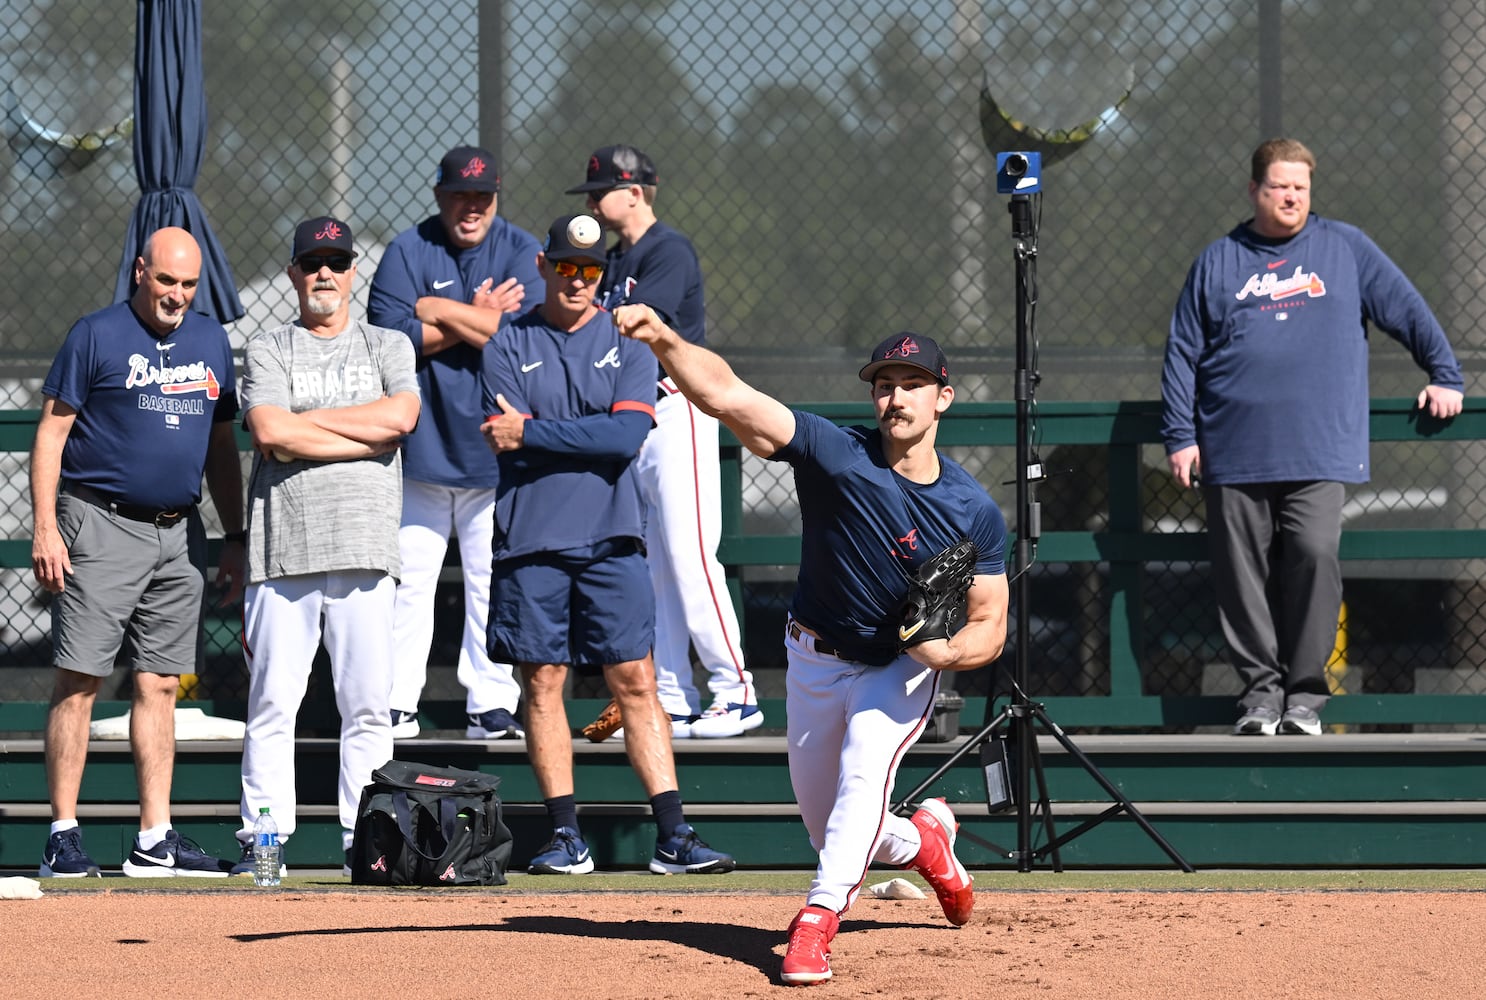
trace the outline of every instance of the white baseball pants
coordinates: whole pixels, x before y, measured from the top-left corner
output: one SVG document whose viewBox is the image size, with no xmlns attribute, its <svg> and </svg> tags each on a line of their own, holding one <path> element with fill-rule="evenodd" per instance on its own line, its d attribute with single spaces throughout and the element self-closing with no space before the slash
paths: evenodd
<svg viewBox="0 0 1486 1000">
<path fill-rule="evenodd" d="M 757 703 L 751 672 L 745 669 L 738 620 L 721 563 L 716 555 L 721 535 L 721 511 L 718 422 L 677 393 L 656 402 L 656 426 L 649 433 L 635 464 L 646 508 L 646 547 L 656 602 L 654 657 L 660 702 L 669 714 L 695 716 L 703 709 L 692 675 L 691 646 L 708 675 L 707 684 L 714 701 Z"/>
<path fill-rule="evenodd" d="M 464 623 L 456 677 L 466 691 L 466 711 L 477 715 L 500 707 L 515 714 L 521 691 L 510 664 L 493 662 L 487 652 L 487 629 L 492 551 L 494 488 L 456 488 L 404 478 L 402 515 L 399 536 L 402 575 L 398 584 L 393 621 L 394 671 L 390 706 L 401 711 L 416 713 L 424 686 L 434 631 L 435 595 L 451 533 L 457 535 L 463 576 Z"/>
<path fill-rule="evenodd" d="M 284 839 L 296 830 L 295 726 L 322 635 L 329 656 L 336 703 L 341 718 L 338 805 L 344 843 L 349 846 L 361 794 L 373 771 L 393 757 L 389 703 L 392 669 L 390 631 L 396 582 L 384 573 L 366 570 L 303 575 L 269 580 L 246 588 L 243 638 L 250 683 L 243 755 L 240 841 L 248 843 L 260 807 L 269 806 Z"/>
<path fill-rule="evenodd" d="M 854 663 L 816 652 L 810 634 L 792 638 L 786 631 L 787 673 L 787 747 L 792 786 L 812 845 L 819 853 L 819 864 L 806 902 L 841 914 L 855 902 L 873 861 L 900 867 L 913 861 L 922 842 L 910 819 L 889 812 L 898 767 L 932 715 L 939 675 L 905 655 L 882 667 Z"/>
</svg>

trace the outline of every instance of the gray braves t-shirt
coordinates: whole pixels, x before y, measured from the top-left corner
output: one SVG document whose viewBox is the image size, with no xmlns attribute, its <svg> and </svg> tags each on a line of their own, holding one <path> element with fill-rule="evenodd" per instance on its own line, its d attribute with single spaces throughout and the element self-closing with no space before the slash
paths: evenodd
<svg viewBox="0 0 1486 1000">
<path fill-rule="evenodd" d="M 400 576 L 398 533 L 402 503 L 400 451 L 372 459 L 324 462 L 304 460 L 282 462 L 255 455 L 248 490 L 248 581 L 255 584 L 270 578 L 353 569 L 380 570 L 396 578 Z M 274 405 L 295 413 L 364 404 L 402 392 L 418 393 L 411 341 L 400 332 L 354 321 L 336 337 L 322 338 L 294 323 L 260 333 L 247 343 L 240 393 L 245 420 L 255 406 Z"/>
</svg>

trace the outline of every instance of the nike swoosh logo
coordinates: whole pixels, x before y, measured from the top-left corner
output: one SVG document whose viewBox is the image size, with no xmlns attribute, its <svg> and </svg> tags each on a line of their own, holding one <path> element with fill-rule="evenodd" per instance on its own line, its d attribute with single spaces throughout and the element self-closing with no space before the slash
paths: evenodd
<svg viewBox="0 0 1486 1000">
<path fill-rule="evenodd" d="M 1282 259 L 1265 265 L 1268 270 L 1273 270 L 1284 265 L 1287 261 L 1287 259 Z"/>
<path fill-rule="evenodd" d="M 926 620 L 921 620 L 910 629 L 900 625 L 898 631 L 899 641 L 906 641 L 911 638 L 926 624 Z"/>
<path fill-rule="evenodd" d="M 527 373 L 541 366 L 544 363 L 541 361 L 521 365 L 521 370 L 523 373 Z"/>
<path fill-rule="evenodd" d="M 674 862 L 679 858 L 679 853 L 667 851 L 662 849 L 657 851 L 657 853 L 661 859 Z"/>
<path fill-rule="evenodd" d="M 152 855 L 144 854 L 138 854 L 136 860 L 139 862 L 149 862 L 164 867 L 175 867 L 175 857 L 173 853 L 169 853 L 163 858 L 158 858 Z"/>
<path fill-rule="evenodd" d="M 434 290 L 441 290 L 454 284 L 454 280 L 452 279 L 441 281 L 434 281 L 432 286 Z"/>
</svg>

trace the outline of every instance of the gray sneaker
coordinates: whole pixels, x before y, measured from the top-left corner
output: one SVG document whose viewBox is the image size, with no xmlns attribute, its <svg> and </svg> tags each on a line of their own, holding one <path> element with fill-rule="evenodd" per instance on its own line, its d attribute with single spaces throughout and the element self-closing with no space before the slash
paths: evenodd
<svg viewBox="0 0 1486 1000">
<path fill-rule="evenodd" d="M 1289 706 L 1285 711 L 1280 724 L 1280 732 L 1286 734 L 1319 736 L 1322 732 L 1321 722 L 1316 711 L 1308 707 L 1300 706 Z"/>
<path fill-rule="evenodd" d="M 1233 735 L 1254 735 L 1271 736 L 1275 734 L 1280 724 L 1280 713 L 1273 709 L 1264 707 L 1248 708 L 1236 724 L 1233 731 Z"/>
</svg>

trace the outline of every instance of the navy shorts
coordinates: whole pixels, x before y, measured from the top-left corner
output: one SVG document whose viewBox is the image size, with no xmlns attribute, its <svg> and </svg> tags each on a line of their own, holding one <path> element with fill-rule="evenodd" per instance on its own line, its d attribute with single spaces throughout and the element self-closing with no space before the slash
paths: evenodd
<svg viewBox="0 0 1486 1000">
<path fill-rule="evenodd" d="M 541 664 L 604 665 L 643 659 L 653 647 L 655 608 L 653 586 L 645 557 L 634 540 L 626 539 L 604 544 L 596 554 L 577 557 L 560 553 L 541 553 L 496 562 L 491 572 L 488 651 L 496 662 Z"/>
</svg>

